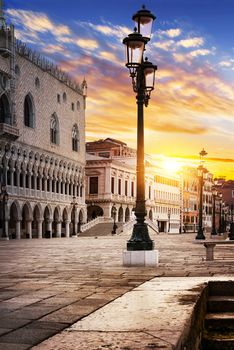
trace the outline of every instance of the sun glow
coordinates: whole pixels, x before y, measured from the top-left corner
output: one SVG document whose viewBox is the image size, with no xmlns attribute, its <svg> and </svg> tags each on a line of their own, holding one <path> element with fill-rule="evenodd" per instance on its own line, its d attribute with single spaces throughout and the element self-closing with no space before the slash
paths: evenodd
<svg viewBox="0 0 234 350">
<path fill-rule="evenodd" d="M 164 169 L 169 172 L 172 173 L 177 173 L 180 168 L 181 168 L 181 164 L 176 160 L 172 158 L 167 158 L 162 161 L 162 165 L 163 169 Z"/>
</svg>

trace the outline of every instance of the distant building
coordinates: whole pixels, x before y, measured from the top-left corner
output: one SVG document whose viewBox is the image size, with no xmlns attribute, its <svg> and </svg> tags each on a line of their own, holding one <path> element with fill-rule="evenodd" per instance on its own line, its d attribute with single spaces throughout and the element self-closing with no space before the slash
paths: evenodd
<svg viewBox="0 0 234 350">
<path fill-rule="evenodd" d="M 15 39 L 13 26 L 7 26 L 3 17 L 1 7 L 0 12 L 0 181 L 1 191 L 6 188 L 9 198 L 5 207 L 5 215 L 1 217 L 1 232 L 4 226 L 6 235 L 11 238 L 39 238 L 47 236 L 68 236 L 78 231 L 80 224 L 86 221 L 85 189 L 85 102 L 87 85 L 85 81 L 80 85 L 73 81 L 62 71 L 37 53 L 33 51 L 24 44 Z"/>
</svg>

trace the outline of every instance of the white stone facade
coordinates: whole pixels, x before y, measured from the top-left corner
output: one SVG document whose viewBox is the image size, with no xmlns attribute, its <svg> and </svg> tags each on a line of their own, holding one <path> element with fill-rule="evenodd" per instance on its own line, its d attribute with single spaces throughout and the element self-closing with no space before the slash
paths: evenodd
<svg viewBox="0 0 234 350">
<path fill-rule="evenodd" d="M 2 203 L 1 209 L 4 209 L 5 225 L 0 228 L 1 234 L 11 238 L 24 238 L 57 236 L 70 236 L 79 232 L 79 226 L 87 220 L 85 200 L 85 103 L 87 85 L 85 81 L 80 86 L 73 82 L 66 74 L 21 43 L 15 41 L 13 28 L 3 27 L 4 29 L 1 33 L 0 46 L 0 176 L 1 190 L 6 189 L 9 196 L 8 202 Z M 5 40 L 4 31 L 8 34 L 9 51 L 4 46 Z"/>
</svg>

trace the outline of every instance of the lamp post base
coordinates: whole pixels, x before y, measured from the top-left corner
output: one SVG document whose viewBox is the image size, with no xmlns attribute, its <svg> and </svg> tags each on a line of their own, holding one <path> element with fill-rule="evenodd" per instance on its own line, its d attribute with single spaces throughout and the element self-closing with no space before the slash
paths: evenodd
<svg viewBox="0 0 234 350">
<path fill-rule="evenodd" d="M 201 228 L 199 228 L 195 239 L 198 239 L 205 240 L 205 237 L 203 233 L 203 229 Z"/>
<path fill-rule="evenodd" d="M 138 250 L 140 251 L 134 250 L 132 251 L 126 250 L 123 253 L 123 266 L 149 266 L 153 267 L 158 265 L 159 261 L 159 254 L 158 250 Z"/>
<path fill-rule="evenodd" d="M 154 249 L 154 244 L 153 240 L 151 240 L 149 236 L 147 224 L 145 223 L 136 223 L 133 228 L 133 230 L 132 235 L 130 239 L 127 243 L 127 250 L 130 251 L 149 251 Z"/>
</svg>

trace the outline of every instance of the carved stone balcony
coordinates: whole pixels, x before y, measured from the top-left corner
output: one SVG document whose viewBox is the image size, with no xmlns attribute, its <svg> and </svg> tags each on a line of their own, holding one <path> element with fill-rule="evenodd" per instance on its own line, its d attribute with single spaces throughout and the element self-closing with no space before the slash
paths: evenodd
<svg viewBox="0 0 234 350">
<path fill-rule="evenodd" d="M 16 140 L 19 136 L 19 129 L 14 126 L 4 123 L 0 123 L 0 136 L 8 140 Z"/>
</svg>

